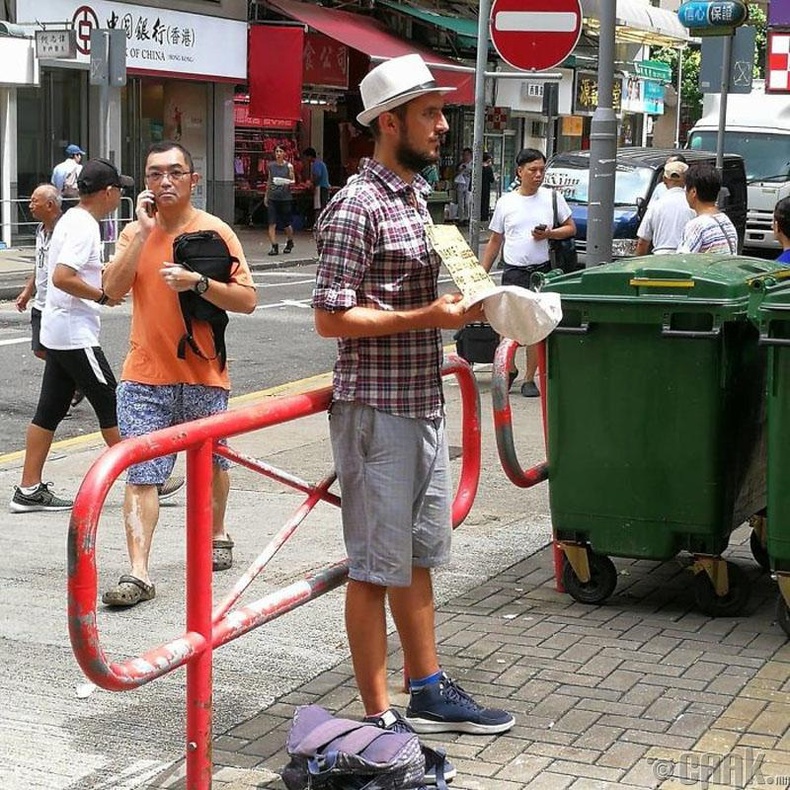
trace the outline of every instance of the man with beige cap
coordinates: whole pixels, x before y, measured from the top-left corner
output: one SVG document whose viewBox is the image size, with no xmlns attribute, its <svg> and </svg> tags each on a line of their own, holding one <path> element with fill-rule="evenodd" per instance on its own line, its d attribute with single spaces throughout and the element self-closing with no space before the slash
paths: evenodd
<svg viewBox="0 0 790 790">
<path fill-rule="evenodd" d="M 663 180 L 666 190 L 660 199 L 651 203 L 638 229 L 637 256 L 647 255 L 652 247 L 652 252 L 657 255 L 670 254 L 675 252 L 682 237 L 685 225 L 697 215 L 689 206 L 685 194 L 685 175 L 689 165 L 681 161 L 667 161 L 664 167 Z"/>
<path fill-rule="evenodd" d="M 431 569 L 449 562 L 451 537 L 451 484 L 441 381 L 442 349 L 441 329 L 455 329 L 482 318 L 482 308 L 464 309 L 460 294 L 438 296 L 439 257 L 428 244 L 425 227 L 430 221 L 426 200 L 429 188 L 419 172 L 439 160 L 441 140 L 449 128 L 443 112 L 444 95 L 454 89 L 439 87 L 420 55 L 405 55 L 380 64 L 360 82 L 363 110 L 356 119 L 371 130 L 375 143 L 373 157 L 361 162 L 359 176 L 332 199 L 316 224 L 319 265 L 312 301 L 318 334 L 338 339 L 329 424 L 335 464 L 341 489 L 344 537 L 349 558 L 349 579 L 346 597 L 346 624 L 355 675 L 367 720 L 386 728 L 424 732 L 502 733 L 514 726 L 514 718 L 503 710 L 484 708 L 442 671 L 437 656 Z M 399 635 L 410 676 L 410 699 L 405 718 L 391 708 L 387 684 L 387 600 Z M 428 782 L 437 782 L 436 770 L 427 758 Z"/>
</svg>

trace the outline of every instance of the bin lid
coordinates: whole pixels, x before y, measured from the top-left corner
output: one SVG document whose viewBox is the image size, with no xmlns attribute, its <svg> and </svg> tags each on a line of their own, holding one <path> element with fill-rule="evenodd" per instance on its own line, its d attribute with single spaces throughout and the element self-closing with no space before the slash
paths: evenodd
<svg viewBox="0 0 790 790">
<path fill-rule="evenodd" d="M 559 292 L 563 301 L 672 304 L 682 303 L 702 307 L 709 304 L 725 311 L 746 313 L 750 295 L 755 283 L 786 267 L 774 261 L 732 255 L 696 253 L 692 254 L 654 255 L 620 260 L 568 274 L 551 273 L 542 278 L 541 290 Z"/>
</svg>

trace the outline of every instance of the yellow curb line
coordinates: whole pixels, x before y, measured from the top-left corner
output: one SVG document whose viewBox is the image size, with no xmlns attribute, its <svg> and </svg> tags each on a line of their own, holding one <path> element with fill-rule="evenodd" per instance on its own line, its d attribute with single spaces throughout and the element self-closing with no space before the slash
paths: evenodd
<svg viewBox="0 0 790 790">
<path fill-rule="evenodd" d="M 268 398 L 281 396 L 298 394 L 313 389 L 317 389 L 331 384 L 331 373 L 325 373 L 280 385 L 263 390 L 230 398 L 229 404 L 230 408 L 235 408 Z M 99 431 L 88 434 L 59 441 L 52 443 L 51 452 L 61 452 L 71 450 L 75 448 L 84 449 L 94 443 L 103 443 L 102 435 Z M 18 461 L 24 458 L 25 450 L 19 450 L 4 454 L 0 454 L 0 466 Z"/>
</svg>

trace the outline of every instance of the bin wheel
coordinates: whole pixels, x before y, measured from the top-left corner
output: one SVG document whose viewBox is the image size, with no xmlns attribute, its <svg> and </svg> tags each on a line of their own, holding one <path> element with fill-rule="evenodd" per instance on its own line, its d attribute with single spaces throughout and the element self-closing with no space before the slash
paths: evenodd
<svg viewBox="0 0 790 790">
<path fill-rule="evenodd" d="M 746 576 L 740 567 L 730 562 L 726 562 L 729 588 L 727 595 L 720 597 L 716 595 L 714 587 L 707 573 L 703 571 L 697 573 L 694 579 L 694 593 L 697 606 L 703 613 L 711 617 L 723 617 L 736 616 L 741 613 L 749 598 L 750 592 Z"/>
<path fill-rule="evenodd" d="M 591 577 L 587 583 L 581 582 L 570 564 L 566 560 L 563 570 L 562 579 L 565 590 L 578 602 L 588 604 L 597 604 L 602 602 L 614 592 L 617 584 L 617 571 L 615 565 L 608 556 L 588 552 L 588 559 Z"/>
<path fill-rule="evenodd" d="M 770 561 L 767 549 L 763 544 L 757 531 L 753 530 L 752 529 L 750 537 L 750 546 L 751 552 L 755 560 L 762 569 L 766 572 L 770 572 Z"/>
<path fill-rule="evenodd" d="M 781 592 L 777 597 L 776 614 L 777 621 L 786 634 L 790 637 L 790 609 Z"/>
</svg>

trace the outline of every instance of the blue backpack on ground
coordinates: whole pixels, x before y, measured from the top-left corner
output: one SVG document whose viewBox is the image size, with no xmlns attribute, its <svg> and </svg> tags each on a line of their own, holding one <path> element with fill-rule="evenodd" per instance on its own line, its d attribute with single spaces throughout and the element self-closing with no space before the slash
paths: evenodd
<svg viewBox="0 0 790 790">
<path fill-rule="evenodd" d="M 425 760 L 420 742 L 415 734 L 397 732 L 380 728 L 373 724 L 334 717 L 322 707 L 315 705 L 297 707 L 287 741 L 287 751 L 291 759 L 283 771 L 282 778 L 288 790 L 426 790 L 424 783 Z"/>
</svg>

